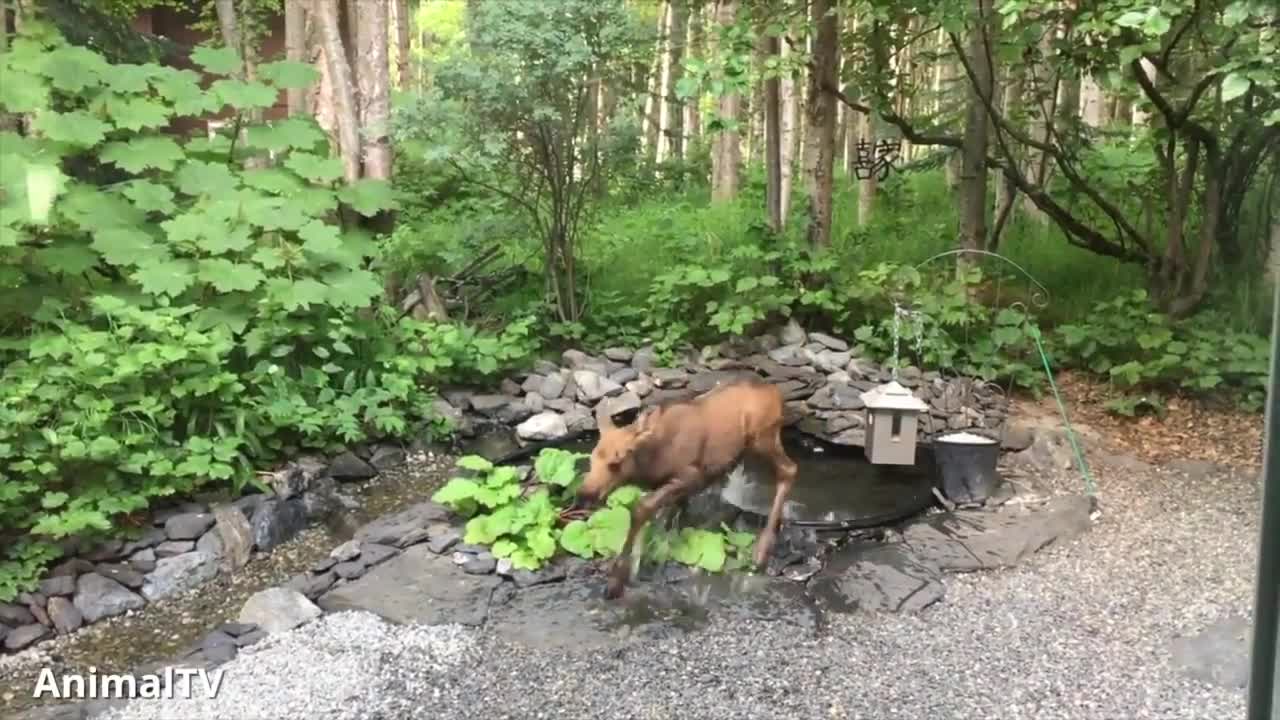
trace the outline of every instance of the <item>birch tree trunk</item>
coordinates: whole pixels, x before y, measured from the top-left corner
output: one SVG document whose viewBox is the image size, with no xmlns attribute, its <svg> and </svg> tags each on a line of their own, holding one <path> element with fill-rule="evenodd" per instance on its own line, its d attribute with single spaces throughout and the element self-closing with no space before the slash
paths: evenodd
<svg viewBox="0 0 1280 720">
<path fill-rule="evenodd" d="M 388 44 L 388 4 L 383 2 L 364 2 L 358 4 L 356 37 L 357 53 L 359 58 L 357 77 L 359 88 L 359 123 L 361 139 L 361 159 L 364 177 L 389 181 L 392 174 L 392 149 L 389 138 L 390 94 Z"/>
<path fill-rule="evenodd" d="M 780 80 L 776 73 L 765 78 L 763 103 L 765 131 L 766 201 L 767 216 L 770 228 L 776 233 L 783 229 L 782 204 L 782 178 Z M 762 59 L 776 58 L 779 53 L 779 37 L 772 35 L 761 35 L 760 42 Z"/>
<path fill-rule="evenodd" d="M 719 202 L 735 198 L 739 189 L 741 156 L 740 133 L 736 130 L 722 130 L 716 135 L 713 152 L 712 202 Z M 741 98 L 737 92 L 722 95 L 718 100 L 718 113 L 722 118 L 737 120 L 740 114 Z M 735 22 L 738 9 L 738 0 L 716 0 L 716 23 L 723 26 L 731 25 Z"/>
<path fill-rule="evenodd" d="M 871 221 L 874 209 L 878 185 L 878 175 L 873 172 L 865 178 L 858 181 L 858 213 L 857 222 L 860 227 L 867 226 Z M 875 138 L 875 121 L 870 113 L 859 115 L 858 128 L 859 142 L 866 143 L 863 147 L 868 148 L 874 159 Z"/>
<path fill-rule="evenodd" d="M 781 125 L 780 161 L 781 167 L 780 196 L 780 211 L 784 228 L 789 215 L 793 183 L 795 159 L 798 154 L 799 142 L 798 126 L 800 121 L 800 113 L 799 90 L 794 71 L 789 71 L 780 79 Z M 794 52 L 788 43 L 784 42 L 779 46 L 784 64 Z"/>
<path fill-rule="evenodd" d="M 808 89 L 809 102 L 806 115 L 807 120 L 805 173 L 809 204 L 808 241 L 816 248 L 830 245 L 831 235 L 835 122 L 836 118 L 834 90 L 838 83 L 839 44 L 839 23 L 833 0 L 811 0 L 811 21 L 816 29 L 813 42 L 813 62 Z"/>
<path fill-rule="evenodd" d="M 314 0 L 313 12 L 316 18 L 331 86 L 333 112 L 340 153 L 347 182 L 355 182 L 361 175 L 361 152 L 357 109 L 351 69 L 346 60 L 347 53 L 342 40 L 339 11 L 337 4 L 328 0 Z"/>
<path fill-rule="evenodd" d="M 687 41 L 688 9 L 686 0 L 671 0 L 670 7 L 671 20 L 670 25 L 668 75 L 666 98 L 668 105 L 668 129 L 667 133 L 670 158 L 677 161 L 683 160 L 685 152 L 685 118 L 684 103 L 677 95 L 675 89 L 683 77 L 684 63 Z"/>
<path fill-rule="evenodd" d="M 658 14 L 657 28 L 659 40 L 655 47 L 655 55 L 650 66 L 649 79 L 644 105 L 645 132 L 643 136 L 644 146 L 649 162 L 656 163 L 659 159 L 659 147 L 661 140 L 661 115 L 663 114 L 662 89 L 665 72 L 665 49 L 663 39 L 666 33 L 666 21 L 670 6 L 664 2 Z"/>
<path fill-rule="evenodd" d="M 412 85 L 413 68 L 411 41 L 413 18 L 410 11 L 408 0 L 396 0 L 393 6 L 395 21 L 397 76 L 398 88 L 407 89 Z"/>
<path fill-rule="evenodd" d="M 306 33 L 307 15 L 304 0 L 285 0 L 285 31 L 286 59 L 293 62 L 307 63 L 306 51 L 307 39 Z M 302 88 L 288 88 L 286 92 L 288 112 L 290 116 L 306 115 L 310 111 L 307 91 Z"/>
<path fill-rule="evenodd" d="M 689 14 L 689 48 L 686 54 L 691 58 L 695 58 L 701 60 L 705 58 L 704 9 L 700 0 L 696 0 Z M 695 141 L 702 136 L 702 122 L 700 108 L 700 94 L 690 97 L 684 104 L 685 115 L 684 124 L 686 135 L 686 145 Z"/>
</svg>

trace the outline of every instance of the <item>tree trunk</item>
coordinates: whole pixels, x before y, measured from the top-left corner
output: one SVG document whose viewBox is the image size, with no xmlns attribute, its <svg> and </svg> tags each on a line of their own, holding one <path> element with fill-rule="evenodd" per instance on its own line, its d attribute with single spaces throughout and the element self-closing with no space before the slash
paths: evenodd
<svg viewBox="0 0 1280 720">
<path fill-rule="evenodd" d="M 684 102 L 676 95 L 676 88 L 683 77 L 683 69 L 687 40 L 688 9 L 686 0 L 671 0 L 669 50 L 668 84 L 666 97 L 668 105 L 668 134 L 669 157 L 676 161 L 683 161 L 685 152 L 685 122 Z"/>
<path fill-rule="evenodd" d="M 992 0 L 976 0 L 978 16 L 970 31 L 968 51 L 968 61 L 977 82 L 969 82 L 968 103 L 963 144 L 960 205 L 960 243 L 962 248 L 982 250 L 987 249 L 987 159 L 989 118 L 982 98 L 993 98 L 993 69 L 988 61 L 987 47 L 992 17 Z M 968 264 L 965 255 L 958 255 L 958 264 L 961 269 Z"/>
<path fill-rule="evenodd" d="M 713 152 L 714 162 L 712 184 L 712 202 L 718 202 L 732 199 L 738 194 L 741 158 L 740 135 L 738 129 L 719 131 L 715 139 Z M 718 114 L 724 119 L 735 120 L 739 119 L 741 100 L 738 92 L 723 94 L 718 100 Z M 738 0 L 716 0 L 716 23 L 727 26 L 735 23 L 738 7 Z"/>
<path fill-rule="evenodd" d="M 874 208 L 878 184 L 878 175 L 872 172 L 869 176 L 858 181 L 859 185 L 858 202 L 858 225 L 863 228 L 870 223 Z M 858 128 L 859 141 L 867 143 L 863 146 L 874 157 L 876 136 L 874 118 L 869 114 L 860 114 L 858 121 Z"/>
<path fill-rule="evenodd" d="M 775 72 L 764 80 L 765 159 L 766 171 L 766 208 L 770 229 L 776 233 L 783 229 L 782 208 L 782 166 L 781 133 L 780 80 Z M 761 48 L 762 59 L 776 58 L 779 54 L 779 38 L 775 35 L 762 35 L 760 40 Z"/>
<path fill-rule="evenodd" d="M 394 7 L 396 44 L 397 78 L 398 87 L 405 90 L 412 85 L 412 61 L 411 36 L 413 21 L 408 0 L 395 0 Z"/>
<path fill-rule="evenodd" d="M 357 34 L 359 101 L 359 123 L 361 131 L 363 176 L 388 181 L 392 174 L 392 149 L 388 132 L 390 108 L 388 4 L 383 2 L 359 3 Z"/>
<path fill-rule="evenodd" d="M 704 25 L 703 16 L 704 9 L 700 2 L 695 4 L 689 14 L 689 48 L 687 53 L 689 57 L 701 60 L 706 57 L 704 46 L 705 39 L 703 29 Z M 699 139 L 702 133 L 702 122 L 699 104 L 700 94 L 690 97 L 684 104 L 685 114 L 684 123 L 687 144 Z"/>
<path fill-rule="evenodd" d="M 781 139 L 780 156 L 781 170 L 780 193 L 780 212 L 784 228 L 789 216 L 792 193 L 795 159 L 799 153 L 799 135 L 798 128 L 800 120 L 800 94 L 794 71 L 790 71 L 780 79 L 781 111 Z M 789 44 L 784 42 L 780 44 L 781 56 L 785 63 L 793 52 Z"/>
<path fill-rule="evenodd" d="M 835 98 L 832 91 L 837 88 L 839 55 L 839 23 L 833 0 L 811 0 L 811 21 L 816 30 L 813 43 L 813 62 L 808 87 L 809 104 L 806 115 L 807 119 L 805 173 L 809 203 L 808 242 L 815 247 L 830 246 L 831 237 L 835 120 Z"/>
<path fill-rule="evenodd" d="M 347 182 L 354 182 L 361 177 L 361 154 L 359 124 L 351 69 L 346 60 L 347 54 L 341 35 L 339 10 L 336 3 L 325 0 L 315 0 L 313 13 L 316 17 L 331 85 L 333 110 L 340 153 Z"/>
<path fill-rule="evenodd" d="M 285 27 L 286 59 L 293 62 L 303 63 L 307 62 L 306 51 L 306 11 L 305 0 L 285 0 Z M 288 113 L 291 117 L 308 114 L 310 109 L 307 100 L 307 91 L 303 88 L 288 88 L 286 92 Z"/>
<path fill-rule="evenodd" d="M 643 138 L 647 158 L 650 163 L 656 163 L 659 158 L 659 145 L 661 141 L 662 89 L 665 71 L 664 64 L 665 55 L 663 39 L 666 33 L 666 21 L 670 6 L 664 2 L 658 14 L 657 29 L 659 38 L 655 48 L 655 55 L 650 66 L 649 79 L 644 105 L 645 132 Z"/>
</svg>

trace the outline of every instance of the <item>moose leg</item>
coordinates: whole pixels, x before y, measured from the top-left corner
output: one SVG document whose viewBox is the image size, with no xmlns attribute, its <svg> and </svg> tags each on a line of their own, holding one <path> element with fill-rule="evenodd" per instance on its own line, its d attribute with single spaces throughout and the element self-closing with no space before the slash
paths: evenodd
<svg viewBox="0 0 1280 720">
<path fill-rule="evenodd" d="M 797 476 L 797 467 L 785 452 L 781 440 L 781 427 L 761 435 L 754 448 L 773 465 L 776 487 L 775 495 L 766 525 L 756 543 L 754 562 L 757 568 L 764 567 L 774 544 L 779 529 L 783 507 Z"/>
<path fill-rule="evenodd" d="M 630 578 L 631 566 L 631 556 L 635 539 L 645 524 L 651 520 L 658 510 L 687 494 L 701 483 L 702 475 L 692 467 L 680 472 L 666 484 L 642 497 L 632 509 L 629 529 L 623 547 L 612 565 L 604 597 L 611 600 L 621 597 Z"/>
</svg>

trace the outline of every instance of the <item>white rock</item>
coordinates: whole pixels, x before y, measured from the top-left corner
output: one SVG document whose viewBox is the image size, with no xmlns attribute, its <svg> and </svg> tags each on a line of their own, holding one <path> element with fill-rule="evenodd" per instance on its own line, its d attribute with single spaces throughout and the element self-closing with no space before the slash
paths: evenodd
<svg viewBox="0 0 1280 720">
<path fill-rule="evenodd" d="M 567 424 L 563 416 L 553 411 L 544 411 L 532 416 L 517 426 L 516 431 L 519 438 L 533 441 L 552 440 L 564 437 L 569 431 Z"/>
<path fill-rule="evenodd" d="M 247 600 L 238 617 L 240 623 L 253 623 L 266 632 L 271 633 L 283 632 L 300 626 L 320 616 L 322 611 L 302 594 L 282 587 L 274 587 L 256 593 Z"/>
</svg>

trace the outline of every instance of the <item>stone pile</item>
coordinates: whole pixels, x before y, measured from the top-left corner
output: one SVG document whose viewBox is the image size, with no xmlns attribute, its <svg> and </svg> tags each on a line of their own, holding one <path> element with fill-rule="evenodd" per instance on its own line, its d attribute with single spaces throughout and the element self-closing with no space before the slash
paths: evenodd
<svg viewBox="0 0 1280 720">
<path fill-rule="evenodd" d="M 464 431 L 473 431 L 476 424 L 513 425 L 519 438 L 526 441 L 554 440 L 595 428 L 595 407 L 604 401 L 613 416 L 664 401 L 692 398 L 725 383 L 744 378 L 762 378 L 780 387 L 787 402 L 787 421 L 801 431 L 833 443 L 861 447 L 865 442 L 865 417 L 860 394 L 894 378 L 891 369 L 865 359 L 864 354 L 844 340 L 819 332 L 807 333 L 793 322 L 777 333 L 713 346 L 675 367 L 659 367 L 653 348 L 609 348 L 596 357 L 574 349 L 563 352 L 561 365 L 543 360 L 528 372 L 504 379 L 498 393 L 477 394 L 464 390 L 446 391 L 437 408 Z M 904 366 L 896 380 L 930 405 L 928 416 L 916 424 L 921 437 L 946 430 L 997 433 L 1004 427 L 1008 409 L 1004 396 L 992 386 L 966 378 L 944 378 L 941 374 Z"/>
<path fill-rule="evenodd" d="M 21 593 L 13 603 L 0 603 L 0 645 L 6 653 L 17 652 L 56 635 L 66 635 L 86 625 L 143 608 L 147 604 L 182 593 L 209 580 L 221 572 L 233 572 L 247 564 L 254 552 L 264 553 L 293 538 L 313 520 L 341 507 L 353 507 L 354 501 L 338 490 L 338 483 L 364 480 L 405 461 L 405 452 L 396 446 L 384 446 L 346 451 L 328 460 L 304 456 L 269 477 L 270 492 L 250 494 L 228 503 L 185 502 L 157 510 L 136 540 L 111 540 L 86 545 L 74 540 L 63 545 L 64 557 L 38 585 L 36 591 Z"/>
</svg>

